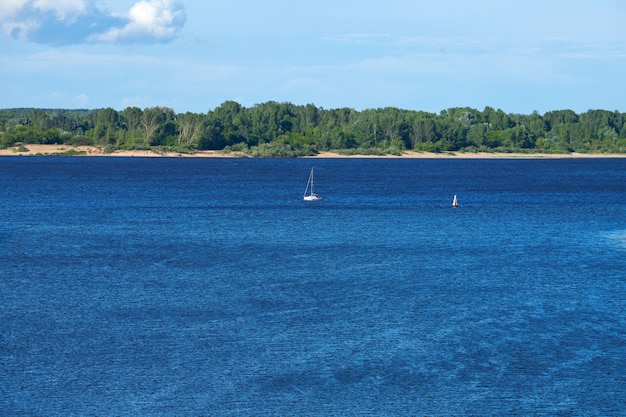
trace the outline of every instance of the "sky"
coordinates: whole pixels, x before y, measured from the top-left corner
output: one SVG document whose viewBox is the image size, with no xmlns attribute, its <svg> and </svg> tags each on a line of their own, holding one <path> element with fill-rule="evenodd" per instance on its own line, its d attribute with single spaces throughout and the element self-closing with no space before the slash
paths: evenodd
<svg viewBox="0 0 626 417">
<path fill-rule="evenodd" d="M 178 112 L 205 113 L 232 99 L 247 107 L 270 101 L 309 104 L 328 109 L 346 107 L 358 110 L 391 107 L 437 113 L 453 107 L 468 107 L 483 111 L 486 106 L 512 113 L 526 114 L 567 109 L 580 113 L 593 109 L 626 111 L 626 3 L 622 0 L 449 0 L 445 1 L 407 0 L 310 0 L 0 0 L 0 109 L 17 107 L 84 109 L 167 106 Z"/>
</svg>

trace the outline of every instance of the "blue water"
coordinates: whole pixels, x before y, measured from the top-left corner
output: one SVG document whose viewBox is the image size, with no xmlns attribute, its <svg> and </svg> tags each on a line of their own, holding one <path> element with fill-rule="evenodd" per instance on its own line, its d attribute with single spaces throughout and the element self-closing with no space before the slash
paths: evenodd
<svg viewBox="0 0 626 417">
<path fill-rule="evenodd" d="M 525 416 L 615 416 L 626 412 L 626 159 L 535 160 L 241 159 L 94 158 L 86 157 L 6 157 L 0 160 L 0 415 L 7 416 Z M 322 202 L 301 202 L 310 167 L 315 166 L 317 191 L 326 197 Z M 450 208 L 455 193 L 460 207 Z"/>
</svg>

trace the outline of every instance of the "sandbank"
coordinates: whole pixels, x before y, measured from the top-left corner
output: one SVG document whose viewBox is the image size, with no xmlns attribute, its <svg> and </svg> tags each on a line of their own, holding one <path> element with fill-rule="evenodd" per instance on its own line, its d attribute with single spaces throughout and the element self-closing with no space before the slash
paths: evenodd
<svg viewBox="0 0 626 417">
<path fill-rule="evenodd" d="M 44 145 L 38 144 L 27 144 L 23 146 L 28 150 L 21 152 L 15 147 L 4 149 L 0 149 L 0 156 L 44 156 L 65 155 L 76 156 L 129 157 L 217 157 L 235 157 L 240 156 L 234 153 L 227 153 L 215 151 L 199 151 L 192 154 L 184 154 L 176 152 L 158 152 L 147 150 L 123 150 L 106 153 L 100 148 L 93 146 Z"/>
<path fill-rule="evenodd" d="M 175 152 L 158 152 L 146 150 L 118 151 L 106 153 L 100 148 L 92 146 L 38 145 L 25 144 L 27 151 L 19 152 L 16 148 L 0 149 L 0 156 L 65 155 L 115 157 L 172 157 L 195 158 L 226 158 L 247 157 L 240 153 L 229 153 L 218 151 L 199 151 L 194 153 L 186 154 Z M 484 152 L 480 153 L 458 152 L 444 152 L 440 153 L 407 151 L 400 155 L 346 155 L 329 152 L 321 152 L 314 156 L 304 157 L 308 158 L 403 158 L 444 159 L 448 158 L 473 159 L 491 159 L 496 158 L 507 159 L 592 158 L 626 158 L 626 154 L 589 154 L 577 153 L 555 154 L 529 153 L 494 153 Z"/>
</svg>

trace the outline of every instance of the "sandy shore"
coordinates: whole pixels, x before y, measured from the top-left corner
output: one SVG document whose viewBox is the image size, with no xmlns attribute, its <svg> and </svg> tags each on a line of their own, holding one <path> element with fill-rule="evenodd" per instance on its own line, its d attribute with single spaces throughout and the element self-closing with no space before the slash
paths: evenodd
<svg viewBox="0 0 626 417">
<path fill-rule="evenodd" d="M 29 150 L 25 152 L 18 152 L 16 148 L 0 149 L 0 156 L 58 155 L 69 154 L 74 154 L 88 156 L 144 157 L 174 157 L 201 158 L 211 157 L 215 158 L 234 157 L 240 157 L 245 156 L 237 153 L 227 153 L 215 151 L 201 151 L 191 154 L 184 154 L 173 152 L 156 153 L 151 151 L 118 151 L 111 153 L 104 153 L 100 148 L 89 146 L 79 146 L 75 147 L 64 145 L 24 145 Z M 536 158 L 626 158 L 626 154 L 582 154 L 578 153 L 560 154 L 533 154 L 511 153 L 475 153 L 453 152 L 436 153 L 407 151 L 400 156 L 392 155 L 383 156 L 367 155 L 352 155 L 348 156 L 329 152 L 322 152 L 317 155 L 308 158 L 425 158 L 463 158 L 472 159 L 505 158 Z"/>
<path fill-rule="evenodd" d="M 27 144 L 23 146 L 28 150 L 24 152 L 18 152 L 16 148 L 0 149 L 0 156 L 22 156 L 45 155 L 69 155 L 73 154 L 79 156 L 102 156 L 131 157 L 236 157 L 240 155 L 213 151 L 200 151 L 193 154 L 183 154 L 175 152 L 167 152 L 159 153 L 145 150 L 123 151 L 116 151 L 112 153 L 104 153 L 102 149 L 92 146 L 78 146 L 56 145 L 37 145 Z"/>
</svg>

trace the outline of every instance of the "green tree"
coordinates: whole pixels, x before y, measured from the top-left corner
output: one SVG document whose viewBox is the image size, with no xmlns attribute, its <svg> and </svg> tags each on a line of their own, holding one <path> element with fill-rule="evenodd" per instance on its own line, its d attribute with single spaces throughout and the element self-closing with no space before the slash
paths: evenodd
<svg viewBox="0 0 626 417">
<path fill-rule="evenodd" d="M 225 148 L 226 142 L 223 134 L 224 128 L 220 119 L 210 114 L 207 117 L 201 137 L 199 139 L 198 148 L 204 150 L 220 150 Z"/>
<path fill-rule="evenodd" d="M 28 115 L 28 123 L 30 126 L 37 127 L 41 129 L 45 129 L 48 128 L 48 123 L 49 115 L 41 109 L 32 109 Z"/>
<path fill-rule="evenodd" d="M 439 140 L 439 135 L 437 131 L 436 120 L 437 116 L 432 113 L 418 112 L 413 118 L 410 136 L 411 146 L 412 149 L 421 150 L 427 150 L 430 146 L 426 144 L 431 144 L 431 145 Z"/>
<path fill-rule="evenodd" d="M 164 132 L 160 132 L 166 125 L 166 124 L 174 119 L 174 113 L 172 109 L 165 107 L 150 107 L 143 111 L 141 119 L 141 127 L 143 128 L 144 138 L 144 145 L 152 145 L 161 144 L 161 139 L 164 139 L 159 134 Z M 171 129 L 170 131 L 167 133 L 171 133 Z"/>
<path fill-rule="evenodd" d="M 188 112 L 184 114 L 179 114 L 177 118 L 178 124 L 178 139 L 177 146 L 188 148 L 197 148 L 201 139 L 204 134 L 204 130 L 206 125 L 204 115 Z"/>
<path fill-rule="evenodd" d="M 125 125 L 126 129 L 131 131 L 139 130 L 142 125 L 142 117 L 143 113 L 141 109 L 137 107 L 126 107 L 121 113 L 121 120 L 123 125 Z"/>
<path fill-rule="evenodd" d="M 0 149 L 4 149 L 9 147 L 13 145 L 14 143 L 14 137 L 9 132 L 5 131 L 1 133 L 0 134 Z"/>
<path fill-rule="evenodd" d="M 504 130 L 514 126 L 514 124 L 510 116 L 500 109 L 496 110 L 490 107 L 485 107 L 483 112 L 483 116 L 484 122 L 488 123 L 490 129 L 499 130 Z"/>
<path fill-rule="evenodd" d="M 219 121 L 218 125 L 221 126 L 221 133 L 224 145 L 225 146 L 230 146 L 237 143 L 251 143 L 248 140 L 249 136 L 246 131 L 248 131 L 243 107 L 238 103 L 234 101 L 226 101 L 214 110 L 212 116 L 213 121 Z"/>
</svg>

